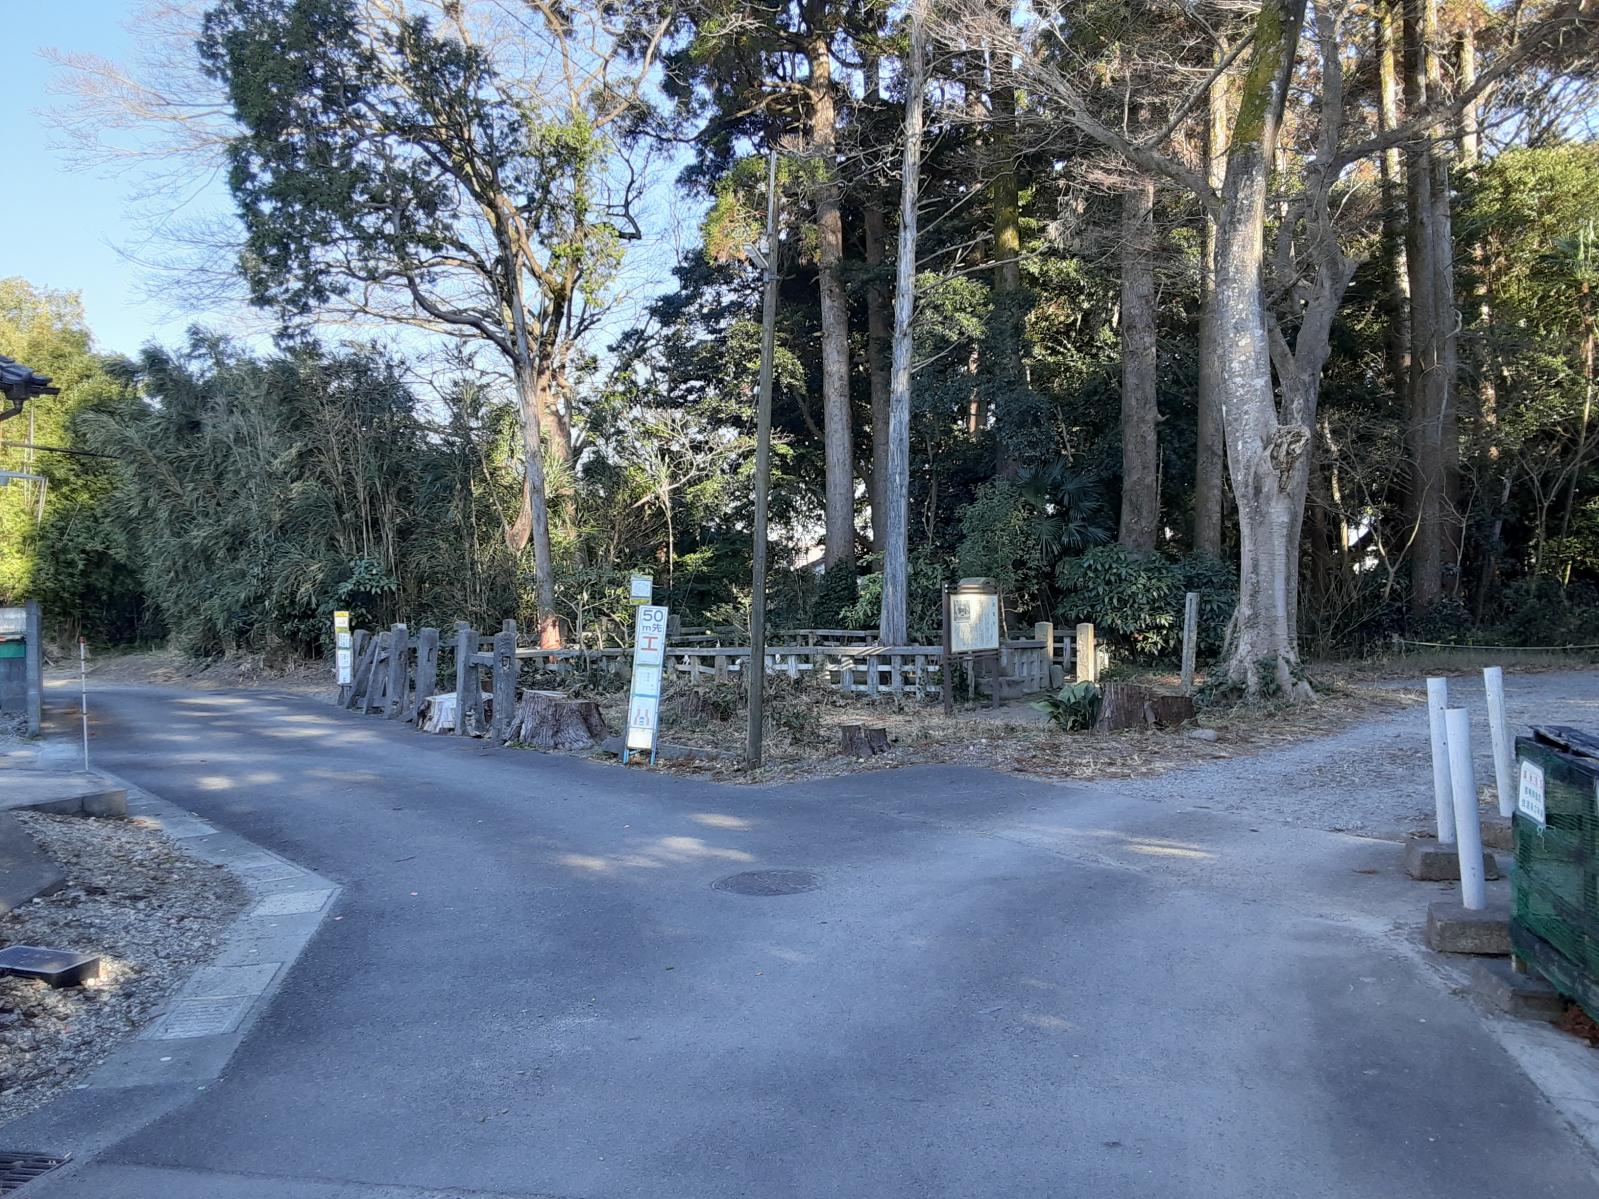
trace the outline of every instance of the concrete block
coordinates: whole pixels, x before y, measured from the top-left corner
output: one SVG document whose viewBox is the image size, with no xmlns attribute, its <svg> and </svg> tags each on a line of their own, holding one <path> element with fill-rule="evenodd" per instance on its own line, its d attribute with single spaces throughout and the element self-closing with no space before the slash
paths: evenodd
<svg viewBox="0 0 1599 1199">
<path fill-rule="evenodd" d="M 1514 839 L 1511 820 L 1496 815 L 1490 816 L 1484 815 L 1481 824 L 1482 842 L 1485 848 L 1507 852 L 1514 852 Z"/>
<path fill-rule="evenodd" d="M 1507 905 L 1490 903 L 1485 909 L 1477 911 L 1467 910 L 1457 902 L 1445 900 L 1429 904 L 1426 937 L 1428 946 L 1438 952 L 1508 956 L 1511 951 L 1509 932 L 1509 911 Z"/>
<path fill-rule="evenodd" d="M 1517 973 L 1507 961 L 1483 959 L 1474 963 L 1471 982 L 1472 993 L 1492 1010 L 1516 1016 L 1553 1021 L 1562 1014 L 1565 1005 L 1558 991 L 1537 975 L 1529 973 Z"/>
<path fill-rule="evenodd" d="M 64 885 L 65 879 L 61 868 L 42 851 L 16 818 L 8 813 L 0 812 L 0 916 L 38 896 L 52 893 Z"/>
<path fill-rule="evenodd" d="M 1409 876 L 1420 881 L 1459 881 L 1460 875 L 1457 848 L 1453 845 L 1445 845 L 1432 838 L 1411 837 L 1405 842 L 1404 869 Z M 1485 850 L 1483 856 L 1485 877 L 1490 880 L 1497 880 L 1500 876 L 1494 855 Z"/>
</svg>

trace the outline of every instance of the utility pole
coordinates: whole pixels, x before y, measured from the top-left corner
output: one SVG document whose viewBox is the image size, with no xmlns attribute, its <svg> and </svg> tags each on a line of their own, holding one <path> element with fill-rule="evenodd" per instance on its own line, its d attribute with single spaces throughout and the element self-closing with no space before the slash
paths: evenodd
<svg viewBox="0 0 1599 1199">
<path fill-rule="evenodd" d="M 777 265 L 778 239 L 777 151 L 771 148 L 768 155 L 767 190 L 767 229 L 764 256 L 765 284 L 757 408 L 757 441 L 754 492 L 751 646 L 747 683 L 749 688 L 746 769 L 759 768 L 762 756 L 763 698 L 765 672 L 767 539 L 767 523 L 773 363 L 778 277 Z"/>
</svg>

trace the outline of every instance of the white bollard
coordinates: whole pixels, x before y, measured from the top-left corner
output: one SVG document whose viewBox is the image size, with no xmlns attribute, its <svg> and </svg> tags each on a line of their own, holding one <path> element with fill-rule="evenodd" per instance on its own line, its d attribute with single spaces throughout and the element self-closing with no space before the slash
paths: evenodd
<svg viewBox="0 0 1599 1199">
<path fill-rule="evenodd" d="M 1485 882 L 1480 824 L 1471 749 L 1469 712 L 1462 708 L 1449 708 L 1446 713 L 1446 720 L 1450 774 L 1461 883 L 1461 895 L 1464 908 L 1473 911 L 1483 910 L 1486 905 Z"/>
<path fill-rule="evenodd" d="M 1427 679 L 1429 727 L 1430 727 L 1437 838 L 1441 845 L 1453 844 L 1456 839 L 1454 822 L 1445 715 L 1447 704 L 1447 681 L 1440 677 Z"/>
<path fill-rule="evenodd" d="M 1516 780 L 1513 768 L 1512 743 L 1505 715 L 1503 670 L 1494 665 L 1483 670 L 1494 763 L 1499 812 L 1503 818 L 1512 818 L 1516 801 Z"/>
</svg>

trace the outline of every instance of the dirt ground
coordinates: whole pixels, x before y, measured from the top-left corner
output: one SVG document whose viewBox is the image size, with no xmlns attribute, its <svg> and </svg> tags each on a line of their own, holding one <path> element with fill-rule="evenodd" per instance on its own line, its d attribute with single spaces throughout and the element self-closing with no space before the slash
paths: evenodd
<svg viewBox="0 0 1599 1199">
<path fill-rule="evenodd" d="M 270 661 L 259 655 L 242 655 L 220 659 L 197 660 L 172 649 L 144 649 L 140 650 L 91 652 L 86 670 L 90 689 L 97 682 L 157 683 L 207 689 L 261 688 L 308 695 L 331 696 L 336 692 L 329 663 L 298 660 Z M 46 678 L 76 682 L 79 676 L 78 662 L 64 660 L 46 665 Z"/>
<path fill-rule="evenodd" d="M 768 687 L 762 770 L 751 773 L 741 767 L 746 733 L 743 698 L 731 684 L 671 691 L 663 698 L 660 735 L 663 742 L 715 752 L 711 760 L 670 763 L 664 767 L 677 772 L 707 774 L 724 780 L 763 783 L 925 763 L 983 766 L 1029 775 L 1072 780 L 1138 778 L 1176 768 L 1247 755 L 1332 731 L 1395 709 L 1424 703 L 1424 695 L 1401 689 L 1328 684 L 1314 703 L 1208 707 L 1201 710 L 1195 723 L 1178 728 L 1107 733 L 1061 731 L 1026 702 L 1012 702 L 994 710 L 983 704 L 959 707 L 955 715 L 946 717 L 939 705 L 885 699 L 870 701 L 774 677 Z M 863 760 L 840 753 L 842 728 L 847 723 L 886 729 L 890 751 Z M 595 695 L 613 729 L 622 727 L 628 697 L 620 691 Z M 1146 676 L 1137 681 L 1164 683 L 1162 677 Z"/>
<path fill-rule="evenodd" d="M 57 989 L 37 980 L 0 977 L 0 1124 L 32 1109 L 80 1079 L 152 1018 L 171 992 L 217 952 L 222 932 L 247 899 L 243 886 L 229 872 L 190 857 L 158 829 L 139 819 L 109 819 L 18 813 L 18 818 L 41 847 L 65 869 L 66 886 L 0 917 L 0 945 L 23 944 L 69 949 L 101 955 L 100 975 L 83 986 Z"/>
</svg>

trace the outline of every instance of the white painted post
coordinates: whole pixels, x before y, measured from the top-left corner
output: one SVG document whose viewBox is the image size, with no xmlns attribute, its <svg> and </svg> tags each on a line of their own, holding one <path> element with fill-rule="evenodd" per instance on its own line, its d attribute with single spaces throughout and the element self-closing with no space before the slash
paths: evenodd
<svg viewBox="0 0 1599 1199">
<path fill-rule="evenodd" d="M 1505 715 L 1503 670 L 1499 665 L 1483 669 L 1494 763 L 1499 812 L 1502 817 L 1509 819 L 1514 812 L 1516 800 L 1516 782 L 1513 766 L 1512 743 Z"/>
<path fill-rule="evenodd" d="M 1462 708 L 1450 708 L 1445 711 L 1451 783 L 1463 906 L 1468 910 L 1479 911 L 1486 907 L 1486 898 L 1480 823 L 1471 749 L 1469 712 Z"/>
<path fill-rule="evenodd" d="M 80 710 L 82 730 L 82 744 L 83 770 L 87 773 L 90 769 L 89 736 L 87 710 L 86 679 L 86 640 L 80 636 Z"/>
<path fill-rule="evenodd" d="M 1437 839 L 1442 844 L 1452 844 L 1456 841 L 1445 716 L 1448 700 L 1446 679 L 1439 677 L 1427 679 L 1429 725 L 1430 729 Z"/>
</svg>

